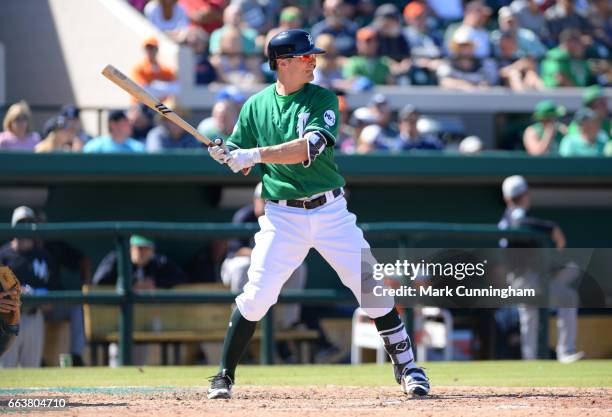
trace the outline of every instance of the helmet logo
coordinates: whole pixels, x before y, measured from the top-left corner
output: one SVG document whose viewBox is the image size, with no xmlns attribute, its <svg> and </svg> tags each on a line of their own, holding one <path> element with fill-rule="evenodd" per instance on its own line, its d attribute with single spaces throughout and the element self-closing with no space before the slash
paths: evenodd
<svg viewBox="0 0 612 417">
<path fill-rule="evenodd" d="M 313 40 L 311 34 L 307 34 L 307 37 L 310 45 L 312 46 L 313 44 Z"/>
</svg>

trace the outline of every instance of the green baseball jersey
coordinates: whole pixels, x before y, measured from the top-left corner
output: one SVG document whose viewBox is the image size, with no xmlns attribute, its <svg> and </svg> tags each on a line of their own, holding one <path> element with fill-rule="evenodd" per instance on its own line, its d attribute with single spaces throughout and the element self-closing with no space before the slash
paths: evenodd
<svg viewBox="0 0 612 417">
<path fill-rule="evenodd" d="M 300 90 L 285 96 L 278 95 L 274 84 L 250 97 L 242 108 L 238 121 L 231 136 L 227 141 L 228 146 L 246 149 L 282 144 L 303 137 L 306 132 L 317 131 L 326 136 L 328 144 L 322 153 L 307 167 L 302 164 L 260 164 L 262 171 L 263 190 L 262 195 L 264 199 L 284 200 L 304 198 L 345 185 L 344 179 L 339 173 L 334 161 L 333 146 L 337 134 L 339 121 L 338 100 L 335 94 L 329 90 L 307 82 Z"/>
</svg>

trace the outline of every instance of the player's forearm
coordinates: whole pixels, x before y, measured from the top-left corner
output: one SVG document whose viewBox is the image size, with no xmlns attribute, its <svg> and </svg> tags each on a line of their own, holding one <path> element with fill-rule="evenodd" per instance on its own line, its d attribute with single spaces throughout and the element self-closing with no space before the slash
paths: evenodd
<svg viewBox="0 0 612 417">
<path fill-rule="evenodd" d="M 308 160 L 308 152 L 307 139 L 301 138 L 282 144 L 260 148 L 261 159 L 261 163 L 284 164 L 296 164 Z"/>
</svg>

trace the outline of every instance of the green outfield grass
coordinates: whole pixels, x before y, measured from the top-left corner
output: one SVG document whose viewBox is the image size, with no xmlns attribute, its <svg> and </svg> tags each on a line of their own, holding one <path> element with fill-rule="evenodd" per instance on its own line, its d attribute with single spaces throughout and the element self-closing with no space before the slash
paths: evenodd
<svg viewBox="0 0 612 417">
<path fill-rule="evenodd" d="M 434 363 L 424 364 L 433 385 L 444 386 L 454 385 L 463 386 L 523 386 L 552 387 L 572 386 L 581 387 L 612 387 L 612 360 L 588 360 L 568 365 L 562 365 L 554 361 L 497 361 Z M 114 368 L 98 367 L 94 368 L 76 368 L 4 369 L 0 371 L 0 393 L 5 389 L 40 387 L 82 387 L 194 387 L 207 385 L 206 377 L 215 373 L 215 367 L 136 367 Z M 388 386 L 395 385 L 390 365 L 380 366 L 370 364 L 357 366 L 343 365 L 254 366 L 240 366 L 237 375 L 238 385 L 286 385 L 293 386 L 316 385 Z"/>
</svg>

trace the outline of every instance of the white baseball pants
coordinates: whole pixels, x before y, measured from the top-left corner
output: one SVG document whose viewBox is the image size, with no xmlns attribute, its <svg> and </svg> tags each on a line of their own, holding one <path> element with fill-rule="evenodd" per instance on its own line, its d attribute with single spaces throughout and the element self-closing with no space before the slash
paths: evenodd
<svg viewBox="0 0 612 417">
<path fill-rule="evenodd" d="M 338 274 L 343 284 L 350 289 L 361 305 L 361 273 L 362 249 L 369 249 L 369 244 L 365 241 L 362 231 L 356 226 L 356 216 L 348 211 L 346 200 L 340 196 L 312 210 L 289 207 L 270 202 L 265 204 L 265 214 L 259 218 L 260 231 L 255 235 L 255 247 L 252 252 L 251 263 L 248 273 L 249 280 L 242 293 L 236 299 L 237 306 L 244 318 L 250 321 L 259 321 L 277 301 L 282 287 L 292 273 L 304 260 L 311 248 L 316 249 Z M 392 310 L 394 303 L 394 298 L 390 297 L 382 302 L 383 307 L 361 308 L 372 318 L 381 317 Z"/>
</svg>

